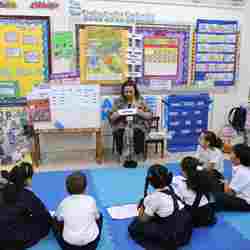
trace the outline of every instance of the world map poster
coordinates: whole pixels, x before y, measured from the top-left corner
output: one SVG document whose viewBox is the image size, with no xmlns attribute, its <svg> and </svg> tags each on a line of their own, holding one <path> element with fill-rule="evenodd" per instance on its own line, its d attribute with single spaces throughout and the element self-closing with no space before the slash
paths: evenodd
<svg viewBox="0 0 250 250">
<path fill-rule="evenodd" d="M 80 30 L 80 37 L 79 35 L 80 43 L 80 75 L 82 84 L 83 83 L 116 84 L 119 84 L 125 81 L 128 73 L 128 67 L 126 63 L 126 54 L 128 46 L 128 30 L 125 28 L 119 28 L 100 26 L 89 26 L 85 28 Z"/>
</svg>

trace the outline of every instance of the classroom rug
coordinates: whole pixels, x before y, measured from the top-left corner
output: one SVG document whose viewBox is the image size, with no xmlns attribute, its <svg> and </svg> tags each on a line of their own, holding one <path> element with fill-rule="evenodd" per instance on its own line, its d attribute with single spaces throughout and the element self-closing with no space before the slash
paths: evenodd
<svg viewBox="0 0 250 250">
<path fill-rule="evenodd" d="M 128 204 L 138 202 L 143 195 L 144 183 L 148 166 L 141 166 L 135 169 L 113 168 L 108 168 L 88 170 L 82 171 L 87 175 L 88 183 L 88 193 L 95 197 L 98 206 L 104 217 L 104 221 L 101 240 L 97 250 L 142 250 L 142 248 L 133 242 L 128 236 L 127 228 L 132 219 L 117 220 L 113 220 L 107 212 L 107 208 L 111 206 Z M 218 214 L 218 221 L 215 226 L 206 228 L 195 229 L 190 244 L 180 249 L 181 250 L 249 250 L 250 242 L 250 229 L 249 225 L 250 217 L 250 213 L 232 213 L 224 212 Z M 63 171 L 59 172 L 36 173 L 33 180 L 33 190 L 43 201 L 50 210 L 55 210 L 59 203 L 67 194 L 65 188 L 65 178 L 72 172 L 68 171 Z M 58 250 L 60 249 L 51 232 L 45 239 L 29 250 Z M 176 175 L 180 174 L 180 168 L 178 163 L 173 164 L 167 164 L 166 167 Z M 231 179 L 231 165 L 229 161 L 225 161 L 225 177 Z"/>
</svg>

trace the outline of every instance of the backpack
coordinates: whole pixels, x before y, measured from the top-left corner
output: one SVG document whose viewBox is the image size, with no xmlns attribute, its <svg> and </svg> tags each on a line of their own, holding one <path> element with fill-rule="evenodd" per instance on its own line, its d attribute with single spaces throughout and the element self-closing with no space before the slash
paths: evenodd
<svg viewBox="0 0 250 250">
<path fill-rule="evenodd" d="M 247 112 L 246 108 L 239 106 L 241 107 L 235 107 L 230 110 L 228 117 L 228 121 L 231 126 L 238 132 L 243 132 L 245 130 L 245 126 L 246 120 Z"/>
</svg>

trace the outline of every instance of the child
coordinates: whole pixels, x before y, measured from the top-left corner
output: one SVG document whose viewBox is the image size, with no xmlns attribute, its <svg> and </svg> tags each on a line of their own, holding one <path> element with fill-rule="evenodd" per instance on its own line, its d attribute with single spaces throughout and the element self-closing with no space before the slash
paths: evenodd
<svg viewBox="0 0 250 250">
<path fill-rule="evenodd" d="M 223 144 L 221 139 L 216 136 L 214 132 L 210 131 L 206 131 L 201 134 L 201 135 L 199 139 L 200 144 L 197 149 L 196 158 L 199 159 L 200 163 L 201 164 L 203 169 L 207 170 L 212 177 L 213 177 L 215 182 L 218 183 L 218 182 L 222 182 L 224 178 L 224 158 L 223 154 L 221 150 Z M 222 187 L 221 185 L 214 185 L 214 187 L 218 187 L 220 191 Z"/>
<path fill-rule="evenodd" d="M 210 186 L 211 182 L 209 180 L 209 175 L 206 174 L 206 171 L 201 171 L 197 170 L 199 163 L 198 159 L 191 157 L 185 157 L 181 162 L 181 167 L 183 176 L 178 176 L 174 178 L 173 183 L 181 197 L 184 201 L 186 203 L 186 207 L 190 212 L 192 216 L 193 226 L 196 227 L 212 225 L 216 223 L 216 219 L 214 211 L 209 202 L 209 194 L 211 191 Z"/>
<path fill-rule="evenodd" d="M 233 166 L 233 172 L 232 179 L 230 184 L 224 183 L 224 192 L 215 194 L 217 208 L 218 210 L 239 211 L 250 211 L 250 147 L 243 144 L 238 144 L 233 146 L 231 155 L 231 159 Z"/>
<path fill-rule="evenodd" d="M 171 186 L 172 178 L 173 177 L 163 165 L 154 165 L 149 168 L 146 179 L 144 194 L 144 198 L 139 205 L 139 216 L 135 218 L 129 226 L 128 230 L 132 239 L 136 241 L 139 244 L 147 249 L 164 249 L 175 250 L 178 246 L 183 245 L 189 242 L 191 236 L 192 230 L 191 216 L 185 209 L 183 204 L 177 196 Z M 147 194 L 147 190 L 150 183 L 156 190 L 152 194 Z"/>
<path fill-rule="evenodd" d="M 32 164 L 23 161 L 19 166 L 15 166 L 10 172 L 8 177 L 9 183 L 5 185 L 2 191 L 3 200 L 0 209 L 0 246 L 1 250 L 22 250 L 31 247 L 36 244 L 49 233 L 51 221 L 50 214 L 41 201 L 30 189 L 33 173 Z"/>
<path fill-rule="evenodd" d="M 72 249 L 77 250 L 94 250 L 96 249 L 100 239 L 102 224 L 102 215 L 98 212 L 95 201 L 92 197 L 85 194 L 87 183 L 86 177 L 83 173 L 79 172 L 75 172 L 68 176 L 66 180 L 66 186 L 67 190 L 70 195 L 63 200 L 60 204 L 55 214 L 56 224 L 55 222 L 54 232 L 59 244 L 63 250 L 68 250 Z M 62 228 L 57 228 L 61 221 Z"/>
</svg>

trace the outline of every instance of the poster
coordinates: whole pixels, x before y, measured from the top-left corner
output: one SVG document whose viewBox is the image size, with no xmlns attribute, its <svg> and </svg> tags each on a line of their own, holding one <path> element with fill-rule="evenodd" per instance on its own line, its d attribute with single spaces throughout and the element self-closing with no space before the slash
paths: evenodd
<svg viewBox="0 0 250 250">
<path fill-rule="evenodd" d="M 155 77 L 159 76 L 162 77 L 178 77 L 178 69 L 179 43 L 177 37 L 170 38 L 163 36 L 145 36 L 144 41 L 144 76 L 146 77 L 150 76 Z"/>
<path fill-rule="evenodd" d="M 13 81 L 18 83 L 18 91 L 16 91 L 16 96 L 26 96 L 31 90 L 34 85 L 37 85 L 48 79 L 50 71 L 49 60 L 49 43 L 48 39 L 49 23 L 47 18 L 41 19 L 29 19 L 12 17 L 4 19 L 0 19 L 0 42 L 1 46 L 0 55 L 0 81 Z"/>
<path fill-rule="evenodd" d="M 199 85 L 197 84 L 203 85 L 208 82 L 212 82 L 214 86 L 229 86 L 234 85 L 237 79 L 237 75 L 238 45 L 238 21 L 208 20 L 199 19 L 197 22 L 196 40 L 195 69 L 195 83 L 193 84 Z"/>
<path fill-rule="evenodd" d="M 80 43 L 80 74 L 81 82 L 86 83 L 117 84 L 124 82 L 127 76 L 128 68 L 126 61 L 126 51 L 128 47 L 128 30 L 124 28 L 111 27 L 99 26 L 89 26 L 85 28 L 80 30 L 80 37 L 79 35 Z"/>
<path fill-rule="evenodd" d="M 53 36 L 53 53 L 55 58 L 69 58 L 73 56 L 73 33 L 69 31 L 70 32 L 55 32 Z"/>
<path fill-rule="evenodd" d="M 51 113 L 51 123 L 52 127 L 61 128 L 101 128 L 101 110 L 100 89 L 99 85 L 63 85 L 61 86 L 52 86 L 51 89 L 49 98 Z"/>
<path fill-rule="evenodd" d="M 73 35 L 73 33 L 69 31 L 65 31 L 63 32 L 55 32 L 52 37 L 52 42 L 53 62 L 53 74 L 55 75 L 50 77 L 54 78 L 58 78 L 58 76 L 63 76 L 63 74 L 67 74 L 68 76 L 71 74 L 78 75 L 79 78 L 79 73 L 76 72 L 76 68 L 75 63 L 76 65 L 75 51 Z"/>
<path fill-rule="evenodd" d="M 27 159 L 27 155 L 30 153 L 31 147 L 31 143 L 29 138 L 25 136 L 24 131 L 24 127 L 27 123 L 27 115 L 25 109 L 25 107 L 21 106 L 12 106 L 16 104 L 10 103 L 8 104 L 0 102 L 0 165 L 11 165 L 23 159 Z"/>
<path fill-rule="evenodd" d="M 15 0 L 0 0 L 0 8 L 16 8 L 17 6 L 17 1 Z"/>
<path fill-rule="evenodd" d="M 142 73 L 142 77 L 136 77 L 137 81 L 145 88 L 153 88 L 159 90 L 169 90 L 170 87 L 182 86 L 188 84 L 189 60 L 190 27 L 190 26 L 167 25 L 166 27 L 149 26 L 141 26 L 137 26 L 133 32 L 137 35 L 141 35 L 143 38 L 143 54 Z"/>
<path fill-rule="evenodd" d="M 28 103 L 28 107 L 27 112 L 28 110 L 29 123 L 38 122 L 50 121 L 51 119 L 51 115 L 50 111 L 49 100 L 47 99 L 42 99 L 44 100 L 38 99 L 34 100 L 29 100 Z"/>
<path fill-rule="evenodd" d="M 16 81 L 0 81 L 0 98 L 10 97 L 14 97 L 19 96 L 19 91 L 20 91 L 18 82 Z"/>
</svg>

